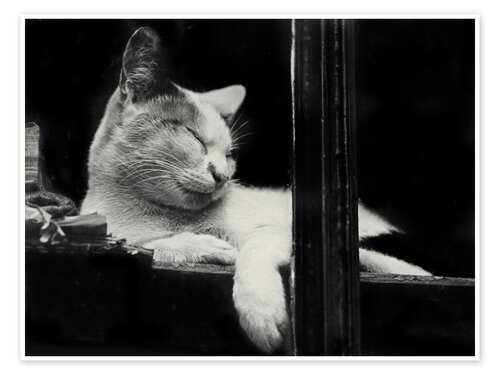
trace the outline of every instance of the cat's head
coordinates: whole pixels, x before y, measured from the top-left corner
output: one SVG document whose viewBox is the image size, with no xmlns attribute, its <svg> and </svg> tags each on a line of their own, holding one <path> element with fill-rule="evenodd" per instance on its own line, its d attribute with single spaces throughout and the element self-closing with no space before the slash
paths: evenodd
<svg viewBox="0 0 500 375">
<path fill-rule="evenodd" d="M 118 139 L 115 149 L 119 151 L 117 167 L 122 186 L 129 187 L 147 199 L 165 205 L 194 210 L 203 208 L 223 195 L 235 171 L 235 162 L 232 155 L 234 145 L 229 122 L 245 98 L 245 88 L 239 84 L 203 93 L 196 93 L 180 87 L 171 81 L 162 58 L 159 38 L 151 28 L 140 28 L 131 36 L 124 53 L 119 87 L 122 112 L 119 128 L 115 135 Z"/>
</svg>

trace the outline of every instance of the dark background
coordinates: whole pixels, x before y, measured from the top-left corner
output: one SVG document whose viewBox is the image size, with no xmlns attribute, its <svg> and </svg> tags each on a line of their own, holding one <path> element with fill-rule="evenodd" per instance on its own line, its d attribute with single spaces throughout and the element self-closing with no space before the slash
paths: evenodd
<svg viewBox="0 0 500 375">
<path fill-rule="evenodd" d="M 381 212 L 405 231 L 406 235 L 372 241 L 370 245 L 415 262 L 435 273 L 452 276 L 474 276 L 474 20 L 366 20 L 357 22 L 357 60 L 350 64 L 356 72 L 356 95 L 357 99 L 359 194 L 365 204 Z M 240 82 L 247 87 L 247 98 L 242 109 L 242 121 L 248 120 L 251 133 L 238 155 L 239 165 L 238 177 L 251 185 L 281 186 L 289 184 L 289 158 L 292 136 L 290 76 L 290 22 L 286 20 L 31 20 L 26 22 L 26 121 L 36 121 L 42 129 L 44 165 L 53 190 L 69 196 L 77 202 L 82 201 L 86 190 L 88 149 L 108 98 L 117 85 L 122 53 L 128 37 L 139 26 L 151 26 L 162 36 L 172 79 L 182 86 L 195 90 L 206 90 Z"/>
<path fill-rule="evenodd" d="M 358 129 L 359 195 L 368 205 L 383 213 L 406 232 L 404 238 L 393 243 L 378 243 L 378 247 L 415 262 L 436 274 L 474 277 L 474 88 L 474 42 L 474 20 L 378 20 L 360 22 L 358 27 L 357 68 Z"/>
</svg>

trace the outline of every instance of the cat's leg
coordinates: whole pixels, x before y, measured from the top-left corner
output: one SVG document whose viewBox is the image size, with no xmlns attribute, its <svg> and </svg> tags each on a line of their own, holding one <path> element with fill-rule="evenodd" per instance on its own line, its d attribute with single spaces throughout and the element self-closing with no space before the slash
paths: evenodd
<svg viewBox="0 0 500 375">
<path fill-rule="evenodd" d="M 429 276 L 433 275 L 420 267 L 399 259 L 374 251 L 361 248 L 359 250 L 359 256 L 360 264 L 365 267 L 368 271 L 378 273 L 385 273 L 402 274 L 424 276 Z"/>
<path fill-rule="evenodd" d="M 156 239 L 143 245 L 144 248 L 154 249 L 153 261 L 158 264 L 194 263 L 234 264 L 237 252 L 235 248 L 227 242 L 208 234 L 197 234 L 188 232 L 184 232 L 165 238 Z"/>
<path fill-rule="evenodd" d="M 266 352 L 271 352 L 282 345 L 284 334 L 288 328 L 288 319 L 284 289 L 279 267 L 289 263 L 291 250 L 291 240 L 289 235 L 280 236 L 279 231 L 268 230 L 270 231 L 259 231 L 252 235 L 242 246 L 236 261 L 236 267 L 234 280 L 233 297 L 241 325 L 253 342 L 261 349 Z"/>
</svg>

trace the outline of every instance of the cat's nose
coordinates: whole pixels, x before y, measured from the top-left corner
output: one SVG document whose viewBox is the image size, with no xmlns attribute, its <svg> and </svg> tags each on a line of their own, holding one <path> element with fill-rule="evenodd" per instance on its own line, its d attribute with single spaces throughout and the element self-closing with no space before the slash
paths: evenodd
<svg viewBox="0 0 500 375">
<path fill-rule="evenodd" d="M 214 166 L 211 162 L 208 167 L 209 172 L 211 173 L 214 180 L 217 186 L 220 186 L 224 184 L 228 180 L 228 176 L 224 173 L 219 172 L 215 166 Z"/>
</svg>

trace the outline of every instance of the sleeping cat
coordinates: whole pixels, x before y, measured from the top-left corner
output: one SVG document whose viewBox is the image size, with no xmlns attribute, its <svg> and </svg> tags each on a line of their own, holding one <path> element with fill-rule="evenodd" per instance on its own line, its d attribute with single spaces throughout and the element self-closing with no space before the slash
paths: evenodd
<svg viewBox="0 0 500 375">
<path fill-rule="evenodd" d="M 236 85 L 202 93 L 193 92 L 170 81 L 163 61 L 158 37 L 150 28 L 140 28 L 131 36 L 124 53 L 119 84 L 109 100 L 104 116 L 96 133 L 89 154 L 89 187 L 81 212 L 98 212 L 106 216 L 110 230 L 114 236 L 125 238 L 131 243 L 153 249 L 156 262 L 211 262 L 235 265 L 233 296 L 241 325 L 253 342 L 264 351 L 269 352 L 280 346 L 288 323 L 283 285 L 278 268 L 289 263 L 292 246 L 292 198 L 289 190 L 265 189 L 244 186 L 232 180 L 236 166 L 231 153 L 236 144 L 236 136 L 228 124 L 244 100 L 245 87 Z M 360 263 L 371 271 L 427 275 L 423 269 L 405 262 L 370 250 L 360 249 Z M 391 232 L 397 229 L 360 205 L 359 214 L 361 238 Z"/>
</svg>

